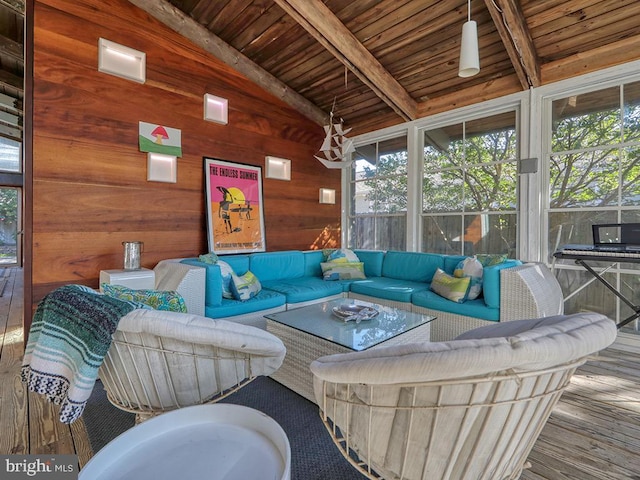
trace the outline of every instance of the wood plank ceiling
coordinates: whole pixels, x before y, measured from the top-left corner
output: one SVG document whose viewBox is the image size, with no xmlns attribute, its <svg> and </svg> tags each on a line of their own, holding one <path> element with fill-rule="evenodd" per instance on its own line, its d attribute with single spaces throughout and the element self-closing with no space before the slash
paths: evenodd
<svg viewBox="0 0 640 480">
<path fill-rule="evenodd" d="M 358 134 L 563 79 L 640 58 L 640 2 L 636 0 L 471 0 L 471 18 L 478 23 L 481 72 L 474 77 L 461 78 L 457 75 L 461 30 L 467 16 L 467 0 L 129 0 L 226 63 L 232 66 L 319 124 L 323 124 L 331 110 Z M 0 136 L 21 137 L 24 63 L 24 0 L 0 0 Z"/>
<path fill-rule="evenodd" d="M 640 58 L 640 2 L 636 0 L 471 0 L 471 17 L 478 25 L 481 71 L 477 76 L 462 78 L 457 76 L 461 29 L 467 18 L 467 0 L 129 0 L 254 80 L 321 125 L 331 110 L 357 133 L 361 133 L 536 86 Z"/>
</svg>

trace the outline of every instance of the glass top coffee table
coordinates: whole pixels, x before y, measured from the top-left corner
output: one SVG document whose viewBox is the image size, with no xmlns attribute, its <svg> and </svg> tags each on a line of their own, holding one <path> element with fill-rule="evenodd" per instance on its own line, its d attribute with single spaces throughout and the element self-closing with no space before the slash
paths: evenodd
<svg viewBox="0 0 640 480">
<path fill-rule="evenodd" d="M 271 377 L 315 403 L 315 397 L 313 393 L 313 379 L 309 367 L 312 361 L 324 355 L 360 351 L 376 347 L 418 342 L 430 341 L 430 324 L 435 317 L 363 301 L 344 298 L 310 305 L 265 316 L 267 320 L 267 330 L 280 338 L 288 349 L 282 366 Z M 349 318 L 349 314 L 365 307 L 379 312 L 372 318 L 359 321 L 356 317 Z M 362 316 L 366 318 L 368 310 L 364 310 Z"/>
</svg>

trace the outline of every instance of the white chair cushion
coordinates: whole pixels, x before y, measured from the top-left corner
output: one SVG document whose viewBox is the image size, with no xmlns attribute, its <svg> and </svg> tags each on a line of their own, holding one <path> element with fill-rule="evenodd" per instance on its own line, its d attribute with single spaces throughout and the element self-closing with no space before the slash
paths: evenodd
<svg viewBox="0 0 640 480">
<path fill-rule="evenodd" d="M 613 321 L 603 315 L 595 313 L 580 313 L 572 315 L 510 322 L 482 328 L 486 329 L 464 338 L 447 342 L 418 343 L 376 348 L 367 351 L 325 356 L 311 363 L 311 370 L 318 378 L 326 381 L 340 383 L 393 384 L 433 381 L 459 377 L 473 377 L 511 369 L 516 372 L 547 368 L 581 358 L 607 347 L 615 340 L 617 330 Z"/>
<path fill-rule="evenodd" d="M 146 333 L 163 338 L 168 338 L 195 344 L 212 345 L 229 350 L 235 350 L 262 357 L 266 363 L 265 370 L 271 373 L 281 365 L 286 349 L 282 341 L 272 334 L 264 330 L 254 327 L 223 320 L 216 320 L 196 315 L 176 312 L 138 309 L 131 312 L 122 318 L 118 326 L 118 331 L 126 333 Z M 263 374 L 258 370 L 257 375 Z"/>
</svg>

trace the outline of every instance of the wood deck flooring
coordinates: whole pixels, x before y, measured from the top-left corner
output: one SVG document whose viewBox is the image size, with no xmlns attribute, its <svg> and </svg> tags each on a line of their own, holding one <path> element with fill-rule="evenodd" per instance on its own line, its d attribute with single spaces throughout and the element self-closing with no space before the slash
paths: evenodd
<svg viewBox="0 0 640 480">
<path fill-rule="evenodd" d="M 640 479 L 640 337 L 625 335 L 623 339 L 580 368 L 545 427 L 529 458 L 531 465 L 522 475 L 521 480 L 587 480 Z M 0 283 L 5 287 L 0 298 L 0 432 L 0 454 L 31 454 L 50 453 L 78 455 L 81 468 L 93 455 L 82 419 L 67 427 L 57 421 L 56 407 L 43 400 L 42 396 L 28 393 L 20 381 L 19 373 L 23 351 L 22 311 L 22 271 L 16 268 L 0 269 Z"/>
</svg>

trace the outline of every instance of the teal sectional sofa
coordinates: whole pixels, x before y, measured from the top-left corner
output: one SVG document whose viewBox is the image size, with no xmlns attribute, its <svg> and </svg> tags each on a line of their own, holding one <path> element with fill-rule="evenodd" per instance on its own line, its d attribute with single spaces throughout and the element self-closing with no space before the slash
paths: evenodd
<svg viewBox="0 0 640 480">
<path fill-rule="evenodd" d="M 427 253 L 391 251 L 353 250 L 363 264 L 366 279 L 327 281 L 323 279 L 321 265 L 325 258 L 322 251 L 288 251 L 234 255 L 221 257 L 239 276 L 250 270 L 260 281 L 262 290 L 246 302 L 222 297 L 222 277 L 219 265 L 205 263 L 196 258 L 182 259 L 182 263 L 205 269 L 205 317 L 221 318 L 264 327 L 264 315 L 313 303 L 341 297 L 355 298 L 437 316 L 432 335 L 435 340 L 449 339 L 464 331 L 492 322 L 555 315 L 563 312 L 562 292 L 554 276 L 544 265 L 528 263 L 513 259 L 483 269 L 483 293 L 478 299 L 457 303 L 440 296 L 430 289 L 431 279 L 438 268 L 451 275 L 464 256 Z"/>
</svg>

